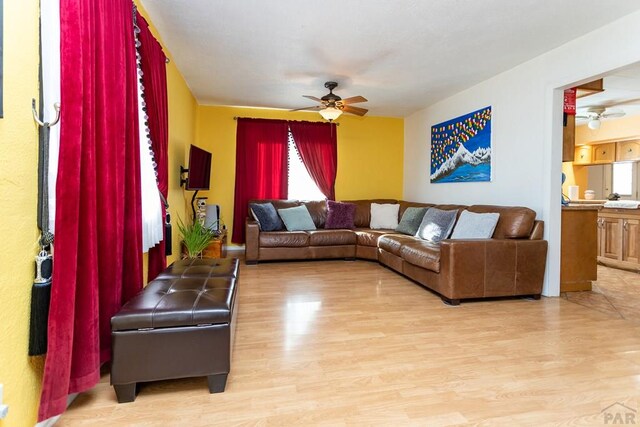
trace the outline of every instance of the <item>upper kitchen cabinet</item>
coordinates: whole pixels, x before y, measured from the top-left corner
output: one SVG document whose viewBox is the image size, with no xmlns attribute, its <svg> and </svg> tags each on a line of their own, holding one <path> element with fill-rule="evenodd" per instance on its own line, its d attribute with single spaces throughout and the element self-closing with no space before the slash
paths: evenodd
<svg viewBox="0 0 640 427">
<path fill-rule="evenodd" d="M 619 142 L 617 147 L 616 156 L 616 161 L 635 161 L 640 160 L 640 140 L 632 140 L 628 141 Z"/>
<path fill-rule="evenodd" d="M 576 119 L 575 115 L 565 113 L 564 116 L 563 139 L 563 155 L 562 162 L 570 162 L 574 161 L 574 156 L 576 153 L 575 143 Z M 576 98 L 582 98 L 603 91 L 603 80 L 599 79 L 576 87 Z"/>
</svg>

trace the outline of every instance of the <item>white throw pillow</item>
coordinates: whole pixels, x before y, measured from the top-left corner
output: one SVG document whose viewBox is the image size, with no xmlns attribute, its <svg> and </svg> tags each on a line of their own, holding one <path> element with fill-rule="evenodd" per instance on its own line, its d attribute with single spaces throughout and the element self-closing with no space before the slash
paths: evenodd
<svg viewBox="0 0 640 427">
<path fill-rule="evenodd" d="M 450 239 L 473 239 L 478 238 L 483 239 L 487 239 L 492 237 L 498 221 L 499 219 L 499 213 L 476 213 L 464 210 L 461 214 L 456 224 Z"/>
<path fill-rule="evenodd" d="M 383 204 L 371 203 L 371 214 L 370 229 L 395 229 L 398 225 L 399 204 Z"/>
</svg>

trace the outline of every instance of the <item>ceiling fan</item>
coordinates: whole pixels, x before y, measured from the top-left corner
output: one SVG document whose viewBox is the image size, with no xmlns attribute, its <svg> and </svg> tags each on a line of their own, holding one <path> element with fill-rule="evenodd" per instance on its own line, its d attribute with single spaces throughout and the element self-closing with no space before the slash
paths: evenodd
<svg viewBox="0 0 640 427">
<path fill-rule="evenodd" d="M 603 106 L 592 106 L 594 107 L 589 107 L 586 113 L 580 115 L 576 115 L 576 119 L 585 119 L 589 120 L 588 125 L 589 128 L 594 130 L 600 128 L 601 120 L 608 118 L 615 118 L 624 116 L 626 114 L 623 110 L 615 111 L 607 111 L 607 107 Z"/>
<path fill-rule="evenodd" d="M 352 104 L 366 102 L 369 100 L 361 96 L 356 96 L 344 99 L 332 92 L 338 86 L 337 82 L 328 81 L 324 84 L 325 88 L 329 89 L 329 93 L 321 98 L 318 98 L 314 96 L 304 95 L 303 96 L 319 103 L 320 105 L 295 109 L 289 111 L 298 111 L 303 110 L 318 111 L 325 120 L 331 121 L 335 120 L 344 112 L 360 116 L 364 116 L 368 111 L 368 109 L 353 106 Z"/>
</svg>

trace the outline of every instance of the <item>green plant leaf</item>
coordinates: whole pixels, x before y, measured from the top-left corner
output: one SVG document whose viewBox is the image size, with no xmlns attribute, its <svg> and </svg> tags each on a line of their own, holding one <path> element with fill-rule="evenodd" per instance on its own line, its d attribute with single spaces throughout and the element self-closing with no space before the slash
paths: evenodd
<svg viewBox="0 0 640 427">
<path fill-rule="evenodd" d="M 215 231 L 202 225 L 198 220 L 190 224 L 184 224 L 180 217 L 178 217 L 177 225 L 187 252 L 187 256 L 190 258 L 197 258 L 216 236 Z"/>
</svg>

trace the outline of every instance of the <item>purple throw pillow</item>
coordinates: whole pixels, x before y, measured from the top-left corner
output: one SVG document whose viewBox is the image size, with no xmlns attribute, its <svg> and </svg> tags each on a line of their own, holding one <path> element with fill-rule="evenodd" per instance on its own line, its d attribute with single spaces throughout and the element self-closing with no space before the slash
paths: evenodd
<svg viewBox="0 0 640 427">
<path fill-rule="evenodd" d="M 355 229 L 354 221 L 356 208 L 356 205 L 352 203 L 345 203 L 328 200 L 327 203 L 327 218 L 325 224 L 325 229 Z"/>
</svg>

